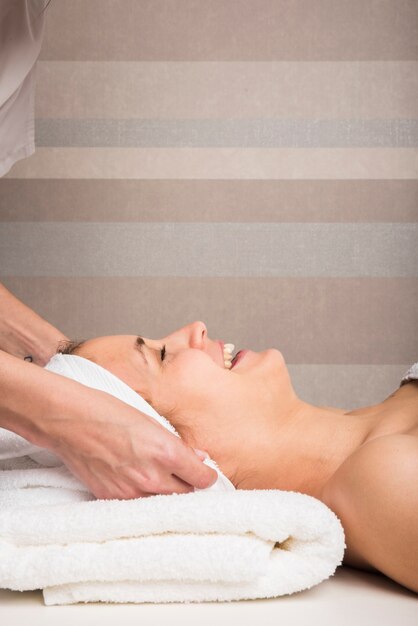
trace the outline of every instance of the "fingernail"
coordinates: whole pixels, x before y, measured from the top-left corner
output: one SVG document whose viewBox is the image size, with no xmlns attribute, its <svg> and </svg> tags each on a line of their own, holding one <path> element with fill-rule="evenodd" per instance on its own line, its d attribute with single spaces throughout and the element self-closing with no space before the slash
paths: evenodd
<svg viewBox="0 0 418 626">
<path fill-rule="evenodd" d="M 197 455 L 201 458 L 205 459 L 209 459 L 210 458 L 208 453 L 205 451 L 203 451 L 198 449 L 194 449 Z"/>
</svg>

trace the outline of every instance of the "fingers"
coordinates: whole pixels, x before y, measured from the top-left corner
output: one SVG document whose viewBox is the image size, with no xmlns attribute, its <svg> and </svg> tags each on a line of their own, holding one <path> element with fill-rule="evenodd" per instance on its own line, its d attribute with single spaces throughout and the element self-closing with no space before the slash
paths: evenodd
<svg viewBox="0 0 418 626">
<path fill-rule="evenodd" d="M 71 462 L 67 457 L 66 464 L 70 471 L 80 479 L 97 499 L 106 500 L 110 499 L 127 500 L 161 494 L 169 495 L 175 493 L 189 493 L 194 491 L 194 486 L 177 476 L 172 474 L 172 467 L 162 467 L 159 461 L 159 468 L 149 467 L 147 471 L 124 466 L 117 475 L 102 468 L 101 471 L 91 463 L 87 465 L 72 457 Z M 190 447 L 185 450 L 190 453 L 199 470 L 203 463 L 196 456 Z M 198 479 L 193 482 L 201 484 Z"/>
<path fill-rule="evenodd" d="M 210 458 L 208 453 L 205 451 L 200 450 L 195 448 L 193 448 L 194 452 L 198 455 L 201 460 L 203 461 L 209 458 Z"/>
<path fill-rule="evenodd" d="M 151 468 L 148 474 L 134 468 L 124 467 L 121 473 L 117 477 L 108 473 L 99 481 L 91 476 L 85 477 L 85 482 L 89 482 L 89 487 L 97 499 L 113 499 L 126 500 L 152 496 L 152 495 L 193 492 L 194 488 L 177 477 L 172 475 L 166 471 L 154 472 Z"/>
<path fill-rule="evenodd" d="M 176 477 L 198 489 L 204 489 L 210 487 L 216 482 L 218 475 L 214 469 L 206 465 L 200 460 L 192 449 L 183 443 L 176 451 L 176 457 L 171 460 L 171 470 Z"/>
<path fill-rule="evenodd" d="M 165 452 L 158 458 L 158 465 L 148 466 L 148 470 L 123 467 L 124 478 L 128 484 L 124 495 L 125 499 L 159 494 L 186 493 L 193 492 L 194 488 L 203 489 L 209 487 L 217 481 L 217 472 L 203 463 L 197 456 L 194 450 L 176 438 L 173 442 L 174 446 L 165 447 Z M 209 456 L 206 452 L 199 451 L 205 458 Z"/>
<path fill-rule="evenodd" d="M 102 476 L 100 480 L 91 473 L 87 473 L 83 467 L 84 472 L 75 472 L 74 465 L 72 468 L 73 473 L 77 473 L 96 498 L 105 500 L 110 499 L 126 500 L 152 496 L 160 494 L 167 495 L 175 493 L 180 494 L 194 492 L 194 486 L 188 482 L 186 482 L 177 476 L 167 472 L 167 470 L 145 477 L 143 473 L 131 468 L 124 468 L 123 475 L 116 476 L 112 475 Z M 201 480 L 195 479 L 197 488 L 205 488 L 197 486 L 204 483 Z M 215 474 L 215 482 L 218 475 L 210 468 L 206 468 Z M 209 478 L 209 484 L 213 484 L 212 475 Z M 204 464 L 198 460 L 197 462 L 198 466 Z"/>
<path fill-rule="evenodd" d="M 132 497 L 140 497 L 144 494 L 150 495 L 180 493 L 187 493 L 195 491 L 193 487 L 176 476 L 172 475 L 165 467 L 156 472 L 150 471 L 150 474 L 146 476 L 141 472 L 131 468 L 125 468 L 126 475 L 131 490 L 134 494 L 138 492 L 138 495 Z"/>
<path fill-rule="evenodd" d="M 195 488 L 200 489 L 208 488 L 217 481 L 217 472 L 202 461 L 210 455 L 202 451 L 193 449 L 180 439 L 164 431 L 164 438 L 159 431 L 157 441 L 150 439 L 154 446 L 150 445 L 135 459 L 126 460 L 127 455 L 123 456 L 125 460 L 122 464 L 115 463 L 111 460 L 95 458 L 94 460 L 84 454 L 75 454 L 70 450 L 65 449 L 60 451 L 60 456 L 67 466 L 88 488 L 97 499 L 131 499 L 160 494 L 185 493 L 193 492 Z"/>
</svg>

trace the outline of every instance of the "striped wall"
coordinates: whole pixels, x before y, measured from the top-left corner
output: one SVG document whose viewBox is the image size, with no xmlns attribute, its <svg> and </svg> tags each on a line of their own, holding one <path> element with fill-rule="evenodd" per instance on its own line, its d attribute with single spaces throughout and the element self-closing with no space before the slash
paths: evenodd
<svg viewBox="0 0 418 626">
<path fill-rule="evenodd" d="M 205 321 L 210 336 L 255 350 L 278 347 L 285 355 L 296 391 L 309 402 L 351 408 L 380 401 L 398 387 L 401 376 L 418 355 L 418 3 L 407 0 L 215 0 L 53 0 L 48 10 L 45 39 L 37 70 L 36 119 L 36 154 L 16 164 L 0 182 L 0 278 L 14 293 L 75 340 L 105 334 L 136 333 L 155 338 L 197 319 Z"/>
</svg>

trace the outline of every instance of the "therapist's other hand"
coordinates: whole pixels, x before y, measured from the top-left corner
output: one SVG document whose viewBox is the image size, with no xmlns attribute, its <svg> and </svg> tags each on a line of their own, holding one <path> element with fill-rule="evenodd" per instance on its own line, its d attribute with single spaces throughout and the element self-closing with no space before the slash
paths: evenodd
<svg viewBox="0 0 418 626">
<path fill-rule="evenodd" d="M 85 387 L 75 403 L 75 394 L 71 396 L 71 402 L 61 415 L 54 415 L 42 423 L 42 434 L 43 444 L 60 457 L 73 474 L 81 480 L 98 499 L 130 499 L 159 494 L 186 493 L 209 487 L 216 482 L 217 472 L 203 463 L 204 454 L 188 446 L 179 438 L 150 417 L 106 393 Z"/>
</svg>

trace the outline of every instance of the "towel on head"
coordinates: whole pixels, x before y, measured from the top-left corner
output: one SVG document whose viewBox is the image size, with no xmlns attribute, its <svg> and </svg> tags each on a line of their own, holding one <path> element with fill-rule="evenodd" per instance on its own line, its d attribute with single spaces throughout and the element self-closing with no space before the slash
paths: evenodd
<svg viewBox="0 0 418 626">
<path fill-rule="evenodd" d="M 143 398 L 123 381 L 112 373 L 99 365 L 83 357 L 72 355 L 56 354 L 49 361 L 45 369 L 72 379 L 92 388 L 108 393 L 156 420 L 165 428 L 179 438 L 179 435 L 172 424 L 162 416 Z M 0 428 L 0 459 L 27 455 L 32 459 L 46 466 L 57 466 L 62 465 L 62 460 L 48 450 L 43 449 L 8 431 Z M 218 477 L 217 481 L 205 490 L 215 491 L 236 489 L 231 481 L 223 474 L 214 460 L 209 458 L 203 462 L 217 471 Z"/>
<path fill-rule="evenodd" d="M 211 488 L 184 494 L 159 495 L 131 500 L 97 500 L 57 457 L 14 434 L 0 430 L 0 587 L 19 591 L 43 589 L 45 605 L 56 605 L 83 602 L 178 602 L 223 601 L 274 597 L 307 589 L 329 578 L 342 562 L 345 546 L 344 532 L 340 520 L 324 503 L 310 496 L 296 492 L 275 490 L 236 490 L 212 460 L 205 461 L 218 471 L 218 482 Z M 174 428 L 136 393 L 111 373 L 85 359 L 71 355 L 55 355 L 46 368 L 112 394 L 156 419 L 175 434 Z"/>
</svg>

